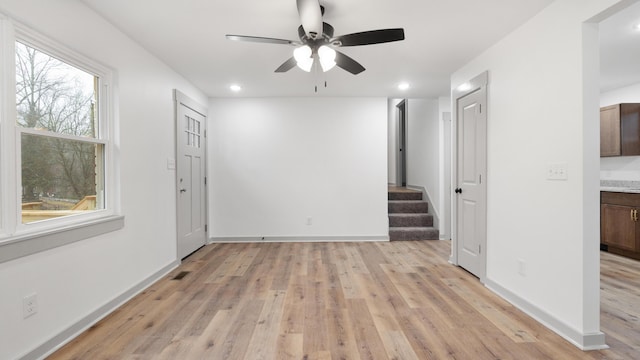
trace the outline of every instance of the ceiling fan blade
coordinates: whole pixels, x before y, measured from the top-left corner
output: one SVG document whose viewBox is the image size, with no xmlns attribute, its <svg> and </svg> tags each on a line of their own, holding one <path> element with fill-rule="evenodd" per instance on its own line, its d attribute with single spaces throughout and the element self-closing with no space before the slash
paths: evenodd
<svg viewBox="0 0 640 360">
<path fill-rule="evenodd" d="M 366 69 L 362 65 L 350 57 L 336 50 L 336 56 L 335 61 L 337 66 L 355 75 L 356 75 L 364 71 Z"/>
<path fill-rule="evenodd" d="M 225 35 L 228 40 L 249 42 L 264 43 L 276 44 L 297 46 L 302 44 L 299 42 L 290 40 L 273 38 L 261 37 L 252 36 L 236 35 L 229 35 Z"/>
<path fill-rule="evenodd" d="M 393 29 L 382 29 L 349 34 L 339 36 L 331 40 L 332 43 L 337 43 L 338 46 L 354 46 L 375 44 L 405 40 L 403 28 L 395 28 Z"/>
<path fill-rule="evenodd" d="M 297 63 L 294 57 L 291 57 L 281 65 L 274 71 L 277 73 L 281 73 L 286 72 L 290 70 L 294 67 L 295 67 Z"/>
<path fill-rule="evenodd" d="M 318 0 L 296 0 L 297 7 L 301 22 L 306 34 L 309 38 L 314 39 L 322 37 L 323 30 L 322 11 Z"/>
</svg>

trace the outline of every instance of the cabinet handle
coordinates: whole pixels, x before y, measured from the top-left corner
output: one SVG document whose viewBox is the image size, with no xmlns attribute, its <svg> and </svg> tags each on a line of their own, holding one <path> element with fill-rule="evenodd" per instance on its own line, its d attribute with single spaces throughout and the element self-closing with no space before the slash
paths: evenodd
<svg viewBox="0 0 640 360">
<path fill-rule="evenodd" d="M 638 210 L 636 210 L 638 209 L 634 210 L 634 221 L 637 222 L 638 220 Z"/>
</svg>

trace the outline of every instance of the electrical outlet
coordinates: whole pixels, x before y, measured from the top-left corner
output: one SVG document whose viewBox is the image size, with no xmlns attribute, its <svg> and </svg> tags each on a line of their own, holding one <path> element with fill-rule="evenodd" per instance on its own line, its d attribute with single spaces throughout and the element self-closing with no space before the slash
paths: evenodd
<svg viewBox="0 0 640 360">
<path fill-rule="evenodd" d="M 37 313 L 38 310 L 37 295 L 36 293 L 23 297 L 23 318 L 27 318 Z"/>
<path fill-rule="evenodd" d="M 522 259 L 518 259 L 518 273 L 522 276 L 526 276 L 526 265 L 524 260 Z"/>
<path fill-rule="evenodd" d="M 568 167 L 567 163 L 551 163 L 547 165 L 547 180 L 568 180 Z"/>
</svg>

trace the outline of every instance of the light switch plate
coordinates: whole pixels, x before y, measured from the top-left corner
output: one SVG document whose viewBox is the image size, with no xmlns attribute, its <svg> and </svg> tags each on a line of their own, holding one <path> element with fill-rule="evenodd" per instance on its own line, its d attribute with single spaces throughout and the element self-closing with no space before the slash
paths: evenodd
<svg viewBox="0 0 640 360">
<path fill-rule="evenodd" d="M 568 167 L 567 163 L 549 163 L 547 166 L 547 180 L 568 180 Z"/>
<path fill-rule="evenodd" d="M 176 166 L 176 162 L 174 158 L 167 158 L 167 169 L 170 170 L 175 170 Z"/>
</svg>

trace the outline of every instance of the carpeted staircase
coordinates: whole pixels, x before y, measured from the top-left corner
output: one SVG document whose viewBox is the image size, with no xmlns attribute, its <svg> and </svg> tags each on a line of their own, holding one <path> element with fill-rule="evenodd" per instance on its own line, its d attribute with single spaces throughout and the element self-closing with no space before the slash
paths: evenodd
<svg viewBox="0 0 640 360">
<path fill-rule="evenodd" d="M 422 192 L 410 190 L 403 188 L 390 188 L 388 192 L 389 237 L 391 241 L 398 240 L 435 240 L 439 239 L 439 231 L 433 227 L 433 216 L 428 213 L 428 202 L 422 200 Z"/>
</svg>

